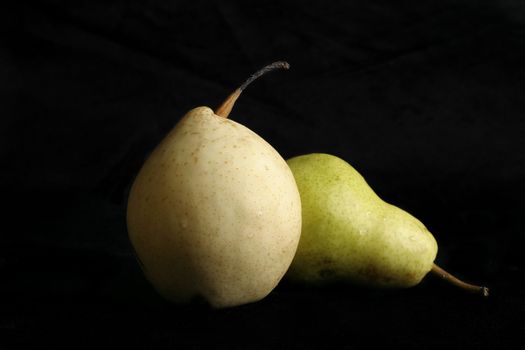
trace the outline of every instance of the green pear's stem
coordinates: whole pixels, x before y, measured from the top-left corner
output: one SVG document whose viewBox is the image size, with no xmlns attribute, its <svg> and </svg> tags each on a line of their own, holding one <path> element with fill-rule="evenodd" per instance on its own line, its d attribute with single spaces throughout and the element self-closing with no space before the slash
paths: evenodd
<svg viewBox="0 0 525 350">
<path fill-rule="evenodd" d="M 485 297 L 489 297 L 489 289 L 484 286 L 479 286 L 467 283 L 461 280 L 447 272 L 437 265 L 433 264 L 431 271 L 433 273 L 444 280 L 466 291 L 474 293 L 481 293 Z"/>
<path fill-rule="evenodd" d="M 271 71 L 278 69 L 289 69 L 290 65 L 284 61 L 277 61 L 266 66 L 261 69 L 253 74 L 238 88 L 217 108 L 215 112 L 216 115 L 226 118 L 228 117 L 236 101 L 244 89 L 249 85 L 255 80 L 261 76 Z"/>
</svg>

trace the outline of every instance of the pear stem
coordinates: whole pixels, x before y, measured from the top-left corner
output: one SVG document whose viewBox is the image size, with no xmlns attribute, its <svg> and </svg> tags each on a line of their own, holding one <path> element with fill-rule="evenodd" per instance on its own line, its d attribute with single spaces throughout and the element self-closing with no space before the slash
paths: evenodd
<svg viewBox="0 0 525 350">
<path fill-rule="evenodd" d="M 276 61 L 264 67 L 253 74 L 238 88 L 216 109 L 215 114 L 222 117 L 227 119 L 236 101 L 244 89 L 249 85 L 255 80 L 261 76 L 271 71 L 279 69 L 289 69 L 290 65 L 284 61 Z"/>
<path fill-rule="evenodd" d="M 489 297 L 489 289 L 484 286 L 479 286 L 467 283 L 459 279 L 446 271 L 434 263 L 431 270 L 431 272 L 446 281 L 468 292 L 475 293 L 481 293 L 485 297 Z"/>
</svg>

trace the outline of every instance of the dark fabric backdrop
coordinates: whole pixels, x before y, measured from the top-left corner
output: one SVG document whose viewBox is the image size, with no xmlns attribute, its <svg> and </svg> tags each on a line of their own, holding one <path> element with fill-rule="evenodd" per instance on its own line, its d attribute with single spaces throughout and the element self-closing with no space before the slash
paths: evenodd
<svg viewBox="0 0 525 350">
<path fill-rule="evenodd" d="M 329 348 L 338 343 L 349 349 L 378 346 L 407 349 L 444 347 L 521 349 L 525 348 L 525 320 L 523 230 L 525 162 L 525 2 L 509 0 L 373 1 L 274 2 L 184 1 L 44 1 L 33 4 L 0 4 L 0 190 L 3 206 L 0 233 L 0 348 L 40 348 L 49 345 L 73 348 L 108 346 L 156 348 Z M 411 212 L 428 226 L 439 242 L 438 263 L 464 279 L 489 285 L 493 294 L 487 299 L 468 295 L 429 276 L 417 287 L 400 291 L 366 290 L 343 284 L 320 288 L 294 286 L 284 281 L 262 302 L 226 310 L 212 310 L 204 305 L 175 306 L 163 301 L 146 281 L 132 255 L 125 226 L 125 205 L 130 183 L 149 152 L 189 108 L 202 105 L 215 107 L 254 70 L 280 58 L 290 61 L 292 70 L 269 74 L 247 89 L 230 116 L 267 139 L 285 158 L 309 152 L 328 152 L 346 159 L 360 171 L 381 197 Z"/>
</svg>

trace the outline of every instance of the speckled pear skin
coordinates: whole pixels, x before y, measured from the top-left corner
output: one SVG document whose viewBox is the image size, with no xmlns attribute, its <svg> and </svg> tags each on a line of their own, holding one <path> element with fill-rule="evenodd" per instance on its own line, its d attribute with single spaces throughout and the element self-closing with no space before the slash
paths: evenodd
<svg viewBox="0 0 525 350">
<path fill-rule="evenodd" d="M 297 248 L 301 230 L 301 206 L 300 197 L 293 175 L 284 159 L 262 138 L 239 123 L 216 115 L 208 107 L 200 107 L 189 111 L 151 154 L 136 177 L 129 194 L 127 217 L 129 237 L 147 277 L 160 294 L 173 302 L 185 302 L 198 295 L 204 297 L 213 307 L 231 307 L 260 300 L 272 291 L 288 269 Z"/>
<path fill-rule="evenodd" d="M 375 194 L 360 174 L 349 164 L 338 157 L 326 154 L 314 153 L 289 159 L 288 163 L 294 175 L 301 196 L 303 222 L 301 239 L 294 259 L 287 275 L 291 280 L 309 282 L 347 281 L 372 287 L 387 287 L 398 288 L 415 286 L 430 271 L 437 253 L 437 244 L 433 236 L 419 220 L 401 209 L 385 202 Z"/>
</svg>

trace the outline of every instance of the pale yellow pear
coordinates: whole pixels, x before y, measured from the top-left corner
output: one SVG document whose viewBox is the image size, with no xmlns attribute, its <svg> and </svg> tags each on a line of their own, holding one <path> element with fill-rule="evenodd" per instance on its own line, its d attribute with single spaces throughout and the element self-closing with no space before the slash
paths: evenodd
<svg viewBox="0 0 525 350">
<path fill-rule="evenodd" d="M 136 177 L 129 195 L 127 218 L 129 237 L 147 277 L 159 293 L 168 299 L 177 302 L 186 302 L 199 295 L 216 307 L 235 306 L 260 300 L 271 292 L 286 272 L 295 254 L 301 231 L 301 201 L 294 178 L 286 162 L 272 146 L 254 132 L 239 123 L 225 118 L 239 94 L 239 89 L 233 99 L 223 105 L 216 114 L 209 107 L 199 107 L 189 111 L 153 151 Z"/>
</svg>

